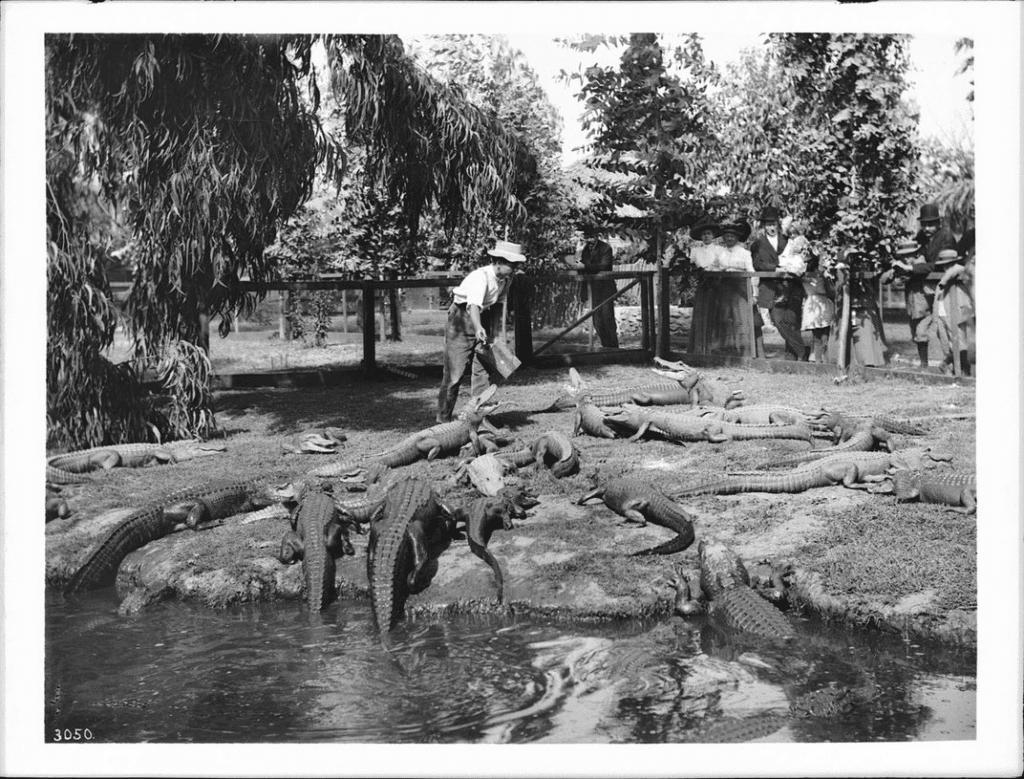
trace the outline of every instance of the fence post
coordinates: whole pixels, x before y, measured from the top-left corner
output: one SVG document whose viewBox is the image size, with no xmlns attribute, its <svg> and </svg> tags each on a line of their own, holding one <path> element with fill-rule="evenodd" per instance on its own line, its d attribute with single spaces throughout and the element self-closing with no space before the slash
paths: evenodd
<svg viewBox="0 0 1024 779">
<path fill-rule="evenodd" d="M 671 319 L 670 306 L 670 295 L 669 272 L 660 262 L 657 273 L 658 287 L 658 296 L 659 302 L 656 340 L 657 348 L 657 356 L 663 359 L 668 359 L 670 352 Z"/>
<path fill-rule="evenodd" d="M 526 276 L 517 276 L 513 282 L 512 291 L 514 298 L 514 324 L 515 356 L 524 363 L 531 359 L 533 354 L 532 335 L 532 318 L 530 306 L 529 283 Z"/>
<path fill-rule="evenodd" d="M 375 308 L 375 290 L 372 283 L 363 283 L 362 289 L 363 337 L 363 365 L 364 369 L 371 371 L 376 369 L 375 354 L 375 327 L 376 323 Z"/>
<path fill-rule="evenodd" d="M 960 361 L 959 316 L 960 311 L 959 304 L 958 290 L 955 283 L 951 283 L 944 302 L 946 309 L 947 322 L 950 329 L 950 346 L 952 353 L 954 374 L 958 379 L 962 374 L 962 369 Z"/>
</svg>

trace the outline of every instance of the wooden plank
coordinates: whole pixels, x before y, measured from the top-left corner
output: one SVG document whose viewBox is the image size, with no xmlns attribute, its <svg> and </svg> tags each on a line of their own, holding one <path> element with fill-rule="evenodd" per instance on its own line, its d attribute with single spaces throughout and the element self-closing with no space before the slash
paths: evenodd
<svg viewBox="0 0 1024 779">
<path fill-rule="evenodd" d="M 839 340 L 838 365 L 844 369 L 848 366 L 848 342 L 850 331 L 851 307 L 851 294 L 848 279 L 843 288 L 843 301 L 840 325 Z"/>
<path fill-rule="evenodd" d="M 636 277 L 633 281 L 615 294 L 603 301 L 594 308 L 586 312 L 571 324 L 539 347 L 533 352 L 533 356 L 538 355 L 563 337 L 569 332 L 577 327 L 589 318 L 593 316 L 594 312 L 605 306 L 612 304 L 614 300 L 618 298 L 631 288 L 642 281 L 642 277 Z"/>
</svg>

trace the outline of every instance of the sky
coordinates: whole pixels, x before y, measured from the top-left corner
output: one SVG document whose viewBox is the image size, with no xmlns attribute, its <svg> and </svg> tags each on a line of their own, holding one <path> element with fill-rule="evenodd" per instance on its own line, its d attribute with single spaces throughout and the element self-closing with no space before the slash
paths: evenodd
<svg viewBox="0 0 1024 779">
<path fill-rule="evenodd" d="M 955 76 L 958 59 L 953 49 L 956 37 L 940 35 L 918 35 L 912 37 L 910 49 L 911 67 L 908 78 L 912 85 L 909 95 L 920 107 L 920 127 L 922 135 L 956 140 L 972 131 L 971 110 L 966 99 L 969 83 L 967 75 Z M 584 155 L 577 149 L 588 141 L 579 123 L 581 105 L 574 95 L 578 82 L 567 86 L 558 76 L 560 70 L 575 71 L 580 64 L 613 64 L 617 58 L 616 54 L 603 47 L 593 54 L 583 55 L 557 43 L 553 37 L 533 34 L 508 34 L 512 46 L 523 52 L 554 105 L 560 110 L 565 124 L 563 130 L 563 164 L 567 165 Z M 705 57 L 721 67 L 733 60 L 741 50 L 763 45 L 758 34 L 702 32 Z"/>
</svg>

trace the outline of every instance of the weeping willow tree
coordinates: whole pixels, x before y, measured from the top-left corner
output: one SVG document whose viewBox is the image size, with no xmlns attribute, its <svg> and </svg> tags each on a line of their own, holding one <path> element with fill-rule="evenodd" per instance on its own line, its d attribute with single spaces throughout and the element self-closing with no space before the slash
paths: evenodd
<svg viewBox="0 0 1024 779">
<path fill-rule="evenodd" d="M 214 426 L 208 360 L 202 341 L 206 321 L 219 315 L 221 334 L 229 332 L 231 313 L 255 302 L 239 289 L 243 275 L 257 282 L 277 279 L 277 262 L 264 253 L 282 224 L 310 195 L 318 167 L 337 182 L 344 175 L 347 142 L 362 143 L 368 150 L 367 171 L 401 207 L 413 235 L 423 209 L 438 207 L 454 221 L 486 199 L 515 210 L 517 169 L 529 167 L 514 137 L 411 66 L 394 36 L 344 36 L 324 39 L 343 94 L 349 139 L 340 140 L 325 132 L 318 115 L 319 95 L 311 53 L 317 36 L 102 35 L 49 35 L 46 40 L 47 226 L 48 268 L 47 419 L 51 446 L 80 446 L 146 438 L 154 427 L 162 437 L 206 436 Z M 133 360 L 116 366 L 105 357 L 119 322 L 107 279 L 111 236 L 81 203 L 90 192 L 128 231 L 133 274 L 124 323 L 133 341 Z M 144 391 L 142 377 L 154 369 L 163 389 L 156 399 Z"/>
</svg>

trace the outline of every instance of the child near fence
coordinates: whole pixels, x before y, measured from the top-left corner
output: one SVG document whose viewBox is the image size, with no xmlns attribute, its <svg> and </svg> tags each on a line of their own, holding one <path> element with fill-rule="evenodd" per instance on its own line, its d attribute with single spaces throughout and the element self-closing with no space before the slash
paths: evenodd
<svg viewBox="0 0 1024 779">
<path fill-rule="evenodd" d="M 969 263 L 958 255 L 957 250 L 941 250 L 938 255 L 934 265 L 937 272 L 944 272 L 944 276 L 936 286 L 931 327 L 937 337 L 943 360 L 939 370 L 945 373 L 952 372 L 954 353 L 958 352 L 962 375 L 971 376 L 968 351 L 973 334 L 972 329 L 974 313 L 972 297 L 968 286 L 973 270 L 973 262 Z M 964 272 L 967 265 L 971 267 L 971 273 Z M 957 340 L 956 347 L 953 342 L 955 332 Z"/>
<path fill-rule="evenodd" d="M 834 286 L 825 274 L 825 269 L 821 267 L 817 256 L 809 255 L 807 262 L 807 270 L 802 279 L 805 295 L 802 311 L 802 330 L 810 331 L 812 342 L 812 354 L 809 361 L 820 363 L 825 362 L 831 325 L 835 317 Z"/>
</svg>

